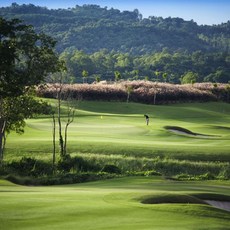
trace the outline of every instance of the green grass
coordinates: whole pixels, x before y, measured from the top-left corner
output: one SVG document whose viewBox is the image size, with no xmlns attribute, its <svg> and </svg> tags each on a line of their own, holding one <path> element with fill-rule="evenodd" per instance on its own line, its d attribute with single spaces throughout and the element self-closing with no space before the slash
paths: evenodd
<svg viewBox="0 0 230 230">
<path fill-rule="evenodd" d="M 212 181 L 204 182 L 177 182 L 164 180 L 159 177 L 131 177 L 82 184 L 63 186 L 39 187 L 30 187 L 18 186 L 4 181 L 0 181 L 0 221 L 2 230 L 21 229 L 39 230 L 48 229 L 92 229 L 96 230 L 109 229 L 131 229 L 135 230 L 162 229 L 211 230 L 229 229 L 230 221 L 230 213 L 201 203 L 195 204 L 191 204 L 183 197 L 188 197 L 192 194 L 219 194 L 230 196 L 230 182 L 216 182 Z M 142 204 L 143 197 L 155 197 L 158 199 L 164 195 L 172 200 L 183 200 L 185 201 L 171 204 L 165 202 L 158 204 Z"/>
<path fill-rule="evenodd" d="M 73 153 L 116 154 L 127 156 L 151 157 L 161 156 L 180 159 L 197 160 L 201 160 L 230 161 L 229 148 L 230 150 L 230 105 L 223 103 L 199 103 L 187 104 L 165 105 L 157 106 L 132 103 L 104 102 L 93 102 L 81 101 L 78 106 L 74 122 L 69 126 L 68 143 L 68 152 Z M 28 120 L 24 135 L 19 136 L 13 133 L 8 136 L 7 144 L 6 159 L 11 159 L 15 157 L 28 156 L 38 156 L 42 158 L 51 159 L 52 147 L 52 122 L 50 118 L 44 117 Z M 166 126 L 174 126 L 189 130 L 194 133 L 208 135 L 206 137 L 183 135 L 179 135 L 171 132 L 164 128 Z M 149 114 L 150 118 L 150 125 L 146 126 L 144 118 L 145 113 Z"/>
<path fill-rule="evenodd" d="M 220 199 L 230 197 L 230 181 L 180 182 L 165 180 L 160 177 L 131 177 L 73 185 L 37 187 L 18 186 L 0 179 L 0 228 L 4 230 L 19 229 L 79 229 L 95 230 L 112 229 L 129 229 L 136 230 L 160 229 L 213 230 L 225 230 L 230 228 L 230 213 L 202 203 L 204 198 Z M 227 169 L 230 158 L 229 152 L 230 146 L 230 105 L 225 103 L 189 104 L 184 104 L 157 106 L 131 103 L 103 102 L 87 102 L 83 101 L 79 104 L 74 122 L 69 128 L 69 140 L 68 151 L 73 155 L 80 155 L 91 161 L 101 162 L 106 160 L 107 163 L 117 164 L 122 168 L 132 168 L 137 171 L 138 165 L 149 170 L 154 163 L 169 165 L 181 164 L 185 169 L 193 165 L 193 170 L 211 169 L 215 170 L 218 165 L 218 172 L 222 167 Z M 28 120 L 24 135 L 20 136 L 12 132 L 8 137 L 5 161 L 19 159 L 23 156 L 35 157 L 52 161 L 52 123 L 50 117 L 39 117 L 35 119 Z M 213 137 L 209 138 L 172 133 L 163 127 L 172 126 Z M 144 118 L 145 113 L 150 114 L 150 125 L 146 126 Z M 178 162 L 170 158 L 186 159 Z M 226 163 L 212 162 L 201 162 L 215 160 Z M 142 202 L 147 200 L 152 202 Z"/>
</svg>

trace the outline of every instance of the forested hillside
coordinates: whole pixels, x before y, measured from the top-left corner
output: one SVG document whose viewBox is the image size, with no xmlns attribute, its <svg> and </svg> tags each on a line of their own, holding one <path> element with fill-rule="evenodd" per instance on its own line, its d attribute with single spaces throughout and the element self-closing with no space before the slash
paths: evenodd
<svg viewBox="0 0 230 230">
<path fill-rule="evenodd" d="M 101 8 L 96 5 L 92 5 L 76 6 L 75 8 L 67 9 L 50 10 L 46 8 L 32 5 L 22 5 L 12 4 L 11 7 L 0 8 L 0 14 L 4 17 L 9 18 L 16 17 L 25 20 L 25 22 L 33 25 L 38 30 L 53 36 L 59 41 L 58 46 L 59 52 L 70 47 L 80 49 L 88 53 L 92 53 L 104 48 L 117 51 L 128 52 L 134 54 L 145 54 L 160 51 L 166 46 L 170 51 L 187 50 L 189 51 L 204 50 L 208 51 L 217 49 L 225 51 L 228 47 L 230 38 L 230 22 L 221 25 L 209 26 L 199 26 L 193 21 L 185 21 L 180 18 L 168 18 L 164 19 L 160 17 L 151 17 L 143 19 L 138 10 L 121 12 L 116 9 Z"/>
<path fill-rule="evenodd" d="M 101 8 L 100 6 L 94 5 L 77 6 L 73 8 L 65 9 L 50 10 L 44 7 L 35 6 L 31 4 L 27 5 L 19 5 L 15 3 L 8 7 L 4 7 L 0 8 L 0 15 L 6 19 L 15 18 L 22 19 L 25 23 L 33 25 L 37 32 L 43 32 L 53 37 L 58 41 L 57 46 L 57 50 L 66 61 L 71 73 L 78 82 L 81 81 L 82 73 L 85 69 L 85 75 L 90 81 L 97 80 L 113 80 L 115 70 L 119 78 L 130 79 L 136 78 L 164 81 L 177 83 L 182 82 L 200 82 L 204 81 L 221 82 L 228 82 L 230 79 L 230 58 L 229 54 L 230 38 L 230 21 L 219 25 L 208 26 L 204 25 L 200 26 L 194 21 L 185 21 L 180 18 L 169 18 L 155 17 L 143 18 L 138 10 L 122 12 L 116 9 Z"/>
</svg>

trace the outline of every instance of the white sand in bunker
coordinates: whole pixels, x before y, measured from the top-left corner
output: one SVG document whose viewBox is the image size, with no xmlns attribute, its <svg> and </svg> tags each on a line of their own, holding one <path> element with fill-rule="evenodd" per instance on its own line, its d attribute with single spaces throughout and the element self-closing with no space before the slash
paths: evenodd
<svg viewBox="0 0 230 230">
<path fill-rule="evenodd" d="M 204 139 L 209 138 L 215 138 L 219 136 L 211 135 L 200 134 L 196 133 L 198 134 L 194 133 L 190 133 L 183 131 L 171 128 L 167 129 L 168 131 L 179 135 L 184 135 L 193 137 L 206 138 Z"/>
<path fill-rule="evenodd" d="M 173 129 L 168 129 L 168 131 L 178 134 L 192 136 L 197 136 L 205 138 L 210 137 L 208 136 L 202 135 L 196 134 L 198 135 L 192 134 L 191 134 L 181 131 Z"/>
<path fill-rule="evenodd" d="M 208 200 L 204 200 L 206 203 L 214 207 L 225 210 L 230 212 L 230 202 L 224 201 L 218 201 Z"/>
</svg>

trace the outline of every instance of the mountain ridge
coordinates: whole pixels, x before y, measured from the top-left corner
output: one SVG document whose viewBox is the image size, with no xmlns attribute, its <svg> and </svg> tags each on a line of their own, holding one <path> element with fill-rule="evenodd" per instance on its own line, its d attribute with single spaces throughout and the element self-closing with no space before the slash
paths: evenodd
<svg viewBox="0 0 230 230">
<path fill-rule="evenodd" d="M 121 11 L 113 8 L 109 9 L 106 7 L 103 8 L 97 5 L 86 5 L 80 6 L 76 5 L 74 8 L 62 9 L 49 9 L 45 7 L 36 6 L 32 4 L 26 5 L 20 5 L 13 3 L 10 7 L 0 7 L 0 15 L 8 19 L 14 18 L 18 18 L 29 24 L 33 25 L 36 31 L 45 33 L 52 36 L 58 41 L 57 50 L 62 53 L 66 48 L 82 50 L 87 53 L 93 53 L 102 49 L 113 50 L 117 52 L 130 53 L 137 55 L 162 51 L 163 48 L 166 48 L 173 52 L 178 51 L 185 51 L 192 52 L 199 50 L 204 52 L 217 51 L 224 51 L 228 50 L 230 42 L 230 21 L 217 25 L 210 26 L 206 25 L 199 25 L 192 20 L 186 21 L 180 18 L 170 18 L 155 17 L 143 18 L 137 9 L 133 11 Z"/>
</svg>

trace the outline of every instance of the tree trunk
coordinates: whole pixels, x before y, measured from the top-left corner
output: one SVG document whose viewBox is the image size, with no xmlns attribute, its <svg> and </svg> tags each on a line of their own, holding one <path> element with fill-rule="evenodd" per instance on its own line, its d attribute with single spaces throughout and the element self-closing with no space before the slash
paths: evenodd
<svg viewBox="0 0 230 230">
<path fill-rule="evenodd" d="M 64 155 L 64 143 L 62 133 L 61 115 L 61 89 L 58 94 L 58 117 L 59 133 L 59 139 L 60 151 L 60 155 L 63 159 Z"/>
<path fill-rule="evenodd" d="M 130 93 L 128 91 L 127 96 L 127 103 L 129 103 Z"/>
<path fill-rule="evenodd" d="M 6 121 L 1 121 L 0 124 L 0 164 L 2 164 L 3 160 L 5 146 L 6 140 L 5 131 L 6 125 Z"/>
<path fill-rule="evenodd" d="M 53 173 L 55 173 L 55 168 L 56 154 L 56 144 L 55 146 L 56 138 L 56 125 L 55 116 L 53 113 L 53 160 L 52 165 L 53 169 Z"/>
<path fill-rule="evenodd" d="M 58 119 L 59 127 L 59 138 L 60 152 L 60 156 L 63 157 L 64 157 L 64 143 L 62 133 L 61 121 L 62 120 Z"/>
<path fill-rule="evenodd" d="M 70 108 L 70 107 L 69 105 L 68 118 L 68 119 L 66 123 L 64 137 L 65 138 L 64 143 L 64 153 L 66 156 L 67 152 L 67 138 L 68 130 L 68 126 L 73 122 L 74 118 L 75 111 Z"/>
<path fill-rule="evenodd" d="M 154 96 L 154 106 L 156 103 L 156 99 L 157 93 L 155 91 Z"/>
<path fill-rule="evenodd" d="M 64 141 L 64 155 L 68 154 L 67 153 L 67 135 L 68 125 L 70 124 L 67 123 L 65 127 L 65 131 L 64 136 L 65 140 Z"/>
<path fill-rule="evenodd" d="M 4 142 L 3 138 L 4 140 L 3 135 L 4 135 L 1 131 L 0 133 L 0 166 L 2 164 L 3 158 L 3 152 L 4 148 L 3 150 L 3 143 Z"/>
</svg>

